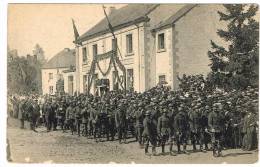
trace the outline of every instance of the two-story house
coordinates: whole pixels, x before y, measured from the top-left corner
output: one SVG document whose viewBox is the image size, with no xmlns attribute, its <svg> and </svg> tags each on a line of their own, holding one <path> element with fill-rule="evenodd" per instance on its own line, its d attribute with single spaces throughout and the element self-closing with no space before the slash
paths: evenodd
<svg viewBox="0 0 260 167">
<path fill-rule="evenodd" d="M 113 27 L 118 47 L 117 52 L 120 60 L 126 69 L 126 89 L 133 88 L 135 91 L 142 92 L 151 88 L 161 82 L 167 83 L 174 89 L 178 88 L 178 84 L 177 75 L 188 74 L 206 74 L 209 70 L 207 52 L 210 48 L 210 40 L 218 40 L 216 33 L 217 29 L 222 27 L 219 21 L 219 17 L 217 11 L 222 9 L 221 5 L 167 4 L 131 4 L 119 9 L 113 9 L 108 15 L 108 19 Z M 95 56 L 106 53 L 112 50 L 114 39 L 108 27 L 107 19 L 105 17 L 101 21 L 78 38 L 75 42 L 83 45 L 77 45 L 76 50 L 76 90 L 79 92 L 86 92 L 86 87 L 90 86 L 92 94 L 96 90 L 95 84 L 87 85 L 87 80 L 93 59 Z M 95 79 L 109 79 L 110 83 L 110 90 L 112 90 L 117 79 L 114 66 L 110 67 L 110 59 L 99 60 L 99 68 L 95 68 Z M 104 71 L 110 70 L 108 74 L 104 75 Z M 119 71 L 120 77 L 123 73 Z"/>
</svg>

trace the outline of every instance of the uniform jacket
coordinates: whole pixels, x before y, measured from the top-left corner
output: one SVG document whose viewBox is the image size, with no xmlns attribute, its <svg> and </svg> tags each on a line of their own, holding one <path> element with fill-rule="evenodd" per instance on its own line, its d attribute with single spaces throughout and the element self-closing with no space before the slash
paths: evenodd
<svg viewBox="0 0 260 167">
<path fill-rule="evenodd" d="M 67 120 L 71 119 L 75 119 L 75 111 L 73 107 L 69 106 L 66 111 L 66 118 Z"/>
<path fill-rule="evenodd" d="M 223 130 L 224 124 L 223 125 L 224 121 L 223 121 L 224 119 L 220 113 L 217 113 L 213 111 L 210 114 L 209 112 L 208 119 L 209 130 L 212 131 L 213 128 L 215 131 L 216 132 L 221 132 Z"/>
<path fill-rule="evenodd" d="M 189 116 L 189 125 L 191 132 L 197 133 L 198 132 L 202 129 L 201 118 L 201 114 L 197 112 L 191 112 Z"/>
<path fill-rule="evenodd" d="M 161 115 L 163 116 L 159 117 L 158 121 L 157 130 L 158 134 L 163 135 L 170 135 L 171 133 L 170 124 L 170 120 L 168 116 Z"/>
<path fill-rule="evenodd" d="M 119 109 L 116 111 L 115 118 L 116 126 L 120 128 L 121 127 L 122 128 L 126 126 L 126 111 L 123 109 Z"/>
<path fill-rule="evenodd" d="M 176 116 L 174 120 L 174 123 L 175 131 L 178 132 L 184 133 L 188 131 L 188 126 L 189 128 L 188 121 L 187 113 L 186 115 L 185 113 L 181 111 L 182 112 L 179 112 Z"/>
<path fill-rule="evenodd" d="M 151 138 L 156 138 L 157 132 L 157 128 L 152 121 L 152 119 L 147 117 L 145 117 L 143 121 L 144 128 L 143 132 L 143 136 L 149 136 Z"/>
</svg>

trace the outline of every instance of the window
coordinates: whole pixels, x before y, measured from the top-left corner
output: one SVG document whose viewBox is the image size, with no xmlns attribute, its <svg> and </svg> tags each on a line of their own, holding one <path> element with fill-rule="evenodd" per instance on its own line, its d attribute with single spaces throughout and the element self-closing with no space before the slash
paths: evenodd
<svg viewBox="0 0 260 167">
<path fill-rule="evenodd" d="M 49 73 L 49 80 L 53 79 L 53 73 Z"/>
<path fill-rule="evenodd" d="M 82 50 L 82 59 L 83 63 L 86 63 L 87 61 L 87 51 L 86 47 L 83 47 Z"/>
<path fill-rule="evenodd" d="M 164 33 L 162 33 L 158 35 L 158 50 L 164 50 L 165 48 L 165 44 Z"/>
<path fill-rule="evenodd" d="M 71 82 L 73 82 L 73 76 L 68 76 L 68 80 Z"/>
<path fill-rule="evenodd" d="M 49 86 L 49 94 L 53 94 L 53 86 Z"/>
<path fill-rule="evenodd" d="M 164 75 L 159 75 L 159 84 L 164 84 L 166 81 L 166 76 Z"/>
<path fill-rule="evenodd" d="M 93 57 L 97 55 L 97 44 L 94 44 L 93 47 Z"/>
<path fill-rule="evenodd" d="M 117 38 L 113 39 L 112 40 L 112 50 L 116 50 L 117 48 Z"/>
<path fill-rule="evenodd" d="M 127 36 L 126 34 L 126 48 L 127 54 L 131 54 L 133 51 L 133 47 L 132 43 L 133 45 L 132 40 L 132 34 L 128 34 Z"/>
<path fill-rule="evenodd" d="M 127 89 L 129 90 L 133 89 L 134 78 L 133 75 L 133 69 L 127 69 Z"/>
</svg>

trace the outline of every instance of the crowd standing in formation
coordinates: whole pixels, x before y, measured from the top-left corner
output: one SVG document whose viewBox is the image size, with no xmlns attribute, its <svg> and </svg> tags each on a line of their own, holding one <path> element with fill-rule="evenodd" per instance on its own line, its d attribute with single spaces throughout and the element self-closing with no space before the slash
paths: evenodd
<svg viewBox="0 0 260 167">
<path fill-rule="evenodd" d="M 63 132 L 70 131 L 72 135 L 75 133 L 79 136 L 83 136 L 94 139 L 97 143 L 103 140 L 112 141 L 118 138 L 119 144 L 127 143 L 127 139 L 133 137 L 139 143 L 140 148 L 144 148 L 145 154 L 149 155 L 149 143 L 152 147 L 152 155 L 158 155 L 156 152 L 156 147 L 161 147 L 161 154 L 168 152 L 174 156 L 181 153 L 190 154 L 186 147 L 191 144 L 194 152 L 197 151 L 205 152 L 212 149 L 214 157 L 222 156 L 222 150 L 230 148 L 240 148 L 244 150 L 253 150 L 257 148 L 258 130 L 258 88 L 249 87 L 245 90 L 235 90 L 228 92 L 217 90 L 209 90 L 203 81 L 203 77 L 192 77 L 188 79 L 184 77 L 181 85 L 179 91 L 173 91 L 167 86 L 160 85 L 142 93 L 132 92 L 112 91 L 108 92 L 101 96 L 87 95 L 83 94 L 72 96 L 67 95 L 43 96 L 13 96 L 10 98 L 11 102 L 11 115 L 21 120 L 21 128 L 23 129 L 25 120 L 30 121 L 30 129 L 36 132 L 36 127 L 41 125 L 46 126 L 48 132 L 58 130 Z M 174 145 L 178 146 L 176 150 L 172 149 Z M 170 147 L 165 151 L 166 145 Z"/>
</svg>

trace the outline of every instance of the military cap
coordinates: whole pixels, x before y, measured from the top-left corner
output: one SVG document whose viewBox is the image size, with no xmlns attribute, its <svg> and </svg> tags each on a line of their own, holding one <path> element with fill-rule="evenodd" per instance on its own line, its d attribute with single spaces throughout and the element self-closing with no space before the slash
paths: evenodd
<svg viewBox="0 0 260 167">
<path fill-rule="evenodd" d="M 148 109 L 145 113 L 145 115 L 151 115 L 151 113 Z"/>
</svg>

